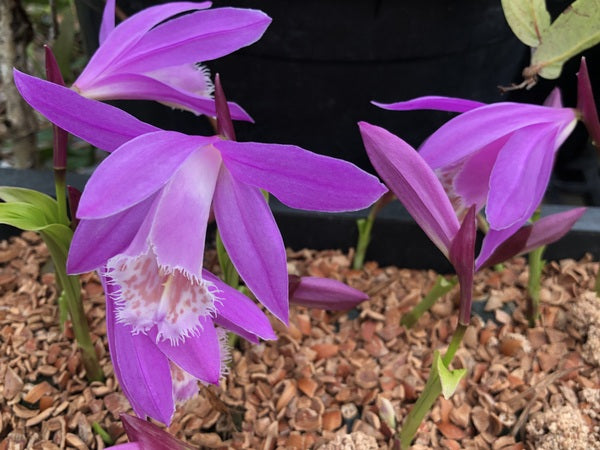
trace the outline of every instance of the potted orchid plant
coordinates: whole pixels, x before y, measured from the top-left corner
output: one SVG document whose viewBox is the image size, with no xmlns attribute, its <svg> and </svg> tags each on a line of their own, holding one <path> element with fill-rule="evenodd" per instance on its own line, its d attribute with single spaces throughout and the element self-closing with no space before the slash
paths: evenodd
<svg viewBox="0 0 600 450">
<path fill-rule="evenodd" d="M 423 420 L 440 394 L 449 399 L 468 370 L 450 367 L 472 320 L 473 281 L 476 271 L 499 264 L 516 255 L 533 252 L 532 267 L 541 262 L 541 248 L 562 238 L 586 211 L 581 207 L 541 217 L 537 213 L 549 180 L 556 152 L 580 120 L 597 140 L 600 126 L 584 58 L 578 74 L 579 101 L 576 108 L 563 107 L 559 92 L 554 90 L 543 106 L 505 102 L 488 104 L 452 97 L 428 96 L 390 104 L 376 103 L 381 109 L 400 111 L 430 109 L 459 114 L 435 131 L 417 152 L 410 144 L 376 124 L 357 123 L 367 156 L 382 181 L 347 161 L 314 153 L 294 145 L 237 141 L 233 120 L 252 121 L 250 114 L 239 104 L 227 101 L 219 74 L 212 78 L 201 62 L 218 59 L 258 41 L 272 20 L 262 11 L 228 7 L 211 8 L 211 3 L 176 2 L 147 8 L 116 25 L 114 0 L 107 0 L 99 33 L 99 48 L 71 87 L 65 85 L 51 50 L 46 48 L 46 80 L 15 70 L 14 81 L 24 100 L 54 124 L 54 176 L 56 200 L 35 191 L 11 187 L 0 187 L 0 222 L 39 232 L 49 247 L 63 292 L 63 317 L 69 317 L 91 381 L 103 377 L 86 327 L 77 275 L 96 270 L 106 297 L 106 333 L 116 378 L 138 418 L 122 417 L 132 442 L 120 448 L 188 448 L 144 421 L 150 418 L 169 426 L 178 404 L 199 394 L 199 383 L 218 384 L 230 365 L 230 345 L 238 336 L 253 344 L 278 338 L 271 319 L 288 326 L 290 304 L 345 311 L 368 299 L 368 295 L 332 279 L 288 275 L 284 242 L 269 205 L 271 195 L 291 209 L 333 213 L 374 209 L 368 220 L 362 222 L 363 244 L 358 246 L 363 258 L 376 214 L 395 195 L 416 223 L 455 269 L 455 280 L 440 280 L 432 293 L 402 323 L 409 328 L 434 301 L 459 284 L 458 319 L 445 352 L 435 350 L 427 382 L 400 429 L 389 414 L 381 414 L 398 446 L 409 448 Z M 190 135 L 153 126 L 103 101 L 119 99 L 151 100 L 212 118 L 213 135 Z M 110 153 L 90 177 L 82 193 L 67 188 L 65 170 L 68 133 Z M 215 221 L 220 277 L 204 268 L 207 228 Z M 540 299 L 535 297 L 537 276 L 531 276 L 531 322 L 538 320 Z M 476 258 L 478 223 L 486 235 Z M 541 77 L 545 69 L 534 61 Z"/>
</svg>

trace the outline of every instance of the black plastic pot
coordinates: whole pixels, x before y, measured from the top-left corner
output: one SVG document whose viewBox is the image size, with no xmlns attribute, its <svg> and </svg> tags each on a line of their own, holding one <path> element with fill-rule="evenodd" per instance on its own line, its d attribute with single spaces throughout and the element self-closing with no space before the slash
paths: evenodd
<svg viewBox="0 0 600 450">
<path fill-rule="evenodd" d="M 398 202 L 394 201 L 381 211 L 374 225 L 371 244 L 367 256 L 367 260 L 375 260 L 380 264 L 419 269 L 431 269 L 444 273 L 452 272 L 451 266 Z M 335 214 L 308 212 L 290 209 L 272 198 L 271 205 L 286 246 L 297 250 L 302 248 L 323 249 L 340 249 L 345 251 L 356 245 L 357 234 L 356 219 L 366 217 L 367 211 Z M 564 238 L 548 247 L 544 255 L 545 259 L 554 260 L 565 258 L 578 259 L 591 252 L 595 259 L 600 259 L 600 208 L 589 208 L 587 212 Z M 27 187 L 52 195 L 54 191 L 51 172 L 30 170 L 0 169 L 0 185 Z M 84 175 L 69 174 L 68 183 L 82 190 L 88 177 Z M 20 232 L 16 229 L 0 224 L 0 241 Z M 543 215 L 561 211 L 570 208 L 566 206 L 544 205 Z"/>
</svg>

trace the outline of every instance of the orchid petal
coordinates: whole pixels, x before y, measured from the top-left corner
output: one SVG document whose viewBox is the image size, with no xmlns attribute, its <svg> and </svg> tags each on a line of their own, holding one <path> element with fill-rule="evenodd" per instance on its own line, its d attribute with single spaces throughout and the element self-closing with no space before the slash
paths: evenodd
<svg viewBox="0 0 600 450">
<path fill-rule="evenodd" d="M 113 31 L 115 27 L 115 14 L 116 0 L 106 0 L 105 8 L 104 9 L 100 28 L 99 35 L 99 42 L 101 46 Z"/>
<path fill-rule="evenodd" d="M 161 191 L 149 238 L 158 263 L 162 267 L 167 267 L 171 270 L 180 269 L 190 278 L 199 277 L 202 269 L 207 224 L 221 160 L 219 153 L 211 146 L 205 146 L 198 150 L 193 151 Z M 143 153 L 147 155 L 148 146 L 141 146 Z M 119 165 L 121 171 L 125 169 Z M 118 151 L 112 155 L 117 156 Z"/>
<path fill-rule="evenodd" d="M 449 166 L 478 151 L 492 142 L 528 126 L 538 124 L 551 124 L 555 126 L 567 126 L 575 121 L 574 110 L 565 108 L 551 108 L 535 105 L 511 103 L 506 102 L 488 105 L 466 112 L 450 120 L 429 137 L 420 148 L 420 154 L 433 169 Z"/>
<path fill-rule="evenodd" d="M 107 151 L 112 151 L 128 141 L 142 134 L 157 131 L 158 128 L 140 121 L 127 113 L 110 105 L 88 99 L 65 87 L 24 74 L 15 69 L 13 72 L 15 84 L 20 93 L 29 104 L 56 125 L 97 147 Z"/>
<path fill-rule="evenodd" d="M 215 294 L 221 299 L 216 301 L 215 305 L 217 310 L 217 315 L 213 322 L 222 327 L 232 331 L 248 340 L 252 342 L 258 342 L 257 337 L 267 340 L 275 340 L 277 337 L 267 317 L 255 303 L 237 290 L 224 283 L 208 271 L 203 270 L 202 274 L 202 278 L 213 283 L 221 293 Z"/>
<path fill-rule="evenodd" d="M 140 449 L 153 450 L 193 450 L 192 446 L 177 439 L 167 432 L 156 425 L 152 423 L 127 414 L 121 414 L 120 417 L 129 440 L 140 444 Z M 118 447 L 109 447 L 112 449 L 116 449 Z"/>
<path fill-rule="evenodd" d="M 557 149 L 555 145 L 558 130 L 551 124 L 537 124 L 521 128 L 513 133 L 500 152 L 491 174 L 489 183 L 490 187 L 486 210 L 486 216 L 491 228 L 498 230 L 508 228 L 516 224 L 522 225 L 529 219 L 541 201 L 550 177 L 554 160 L 554 155 Z"/>
<path fill-rule="evenodd" d="M 157 347 L 172 361 L 185 371 L 197 378 L 205 382 L 217 385 L 221 374 L 221 357 L 219 340 L 212 319 L 202 316 L 199 320 L 201 324 L 200 330 L 195 335 L 187 337 L 183 341 L 173 345 L 169 340 L 164 340 L 156 339 L 156 328 L 149 332 L 149 337 L 156 342 Z"/>
<path fill-rule="evenodd" d="M 107 330 L 111 329 L 109 336 L 109 345 L 114 367 L 119 383 L 130 400 L 135 411 L 142 418 L 149 416 L 166 424 L 170 423 L 174 410 L 174 404 L 172 396 L 171 378 L 168 360 L 147 335 L 141 334 L 132 335 L 130 327 L 116 322 L 112 303 L 111 290 L 117 291 L 119 287 L 105 283 L 107 289 Z"/>
<path fill-rule="evenodd" d="M 197 11 L 160 24 L 144 35 L 130 51 L 119 60 L 108 70 L 122 70 L 128 72 L 140 72 L 152 70 L 161 67 L 174 66 L 191 62 L 202 61 L 208 61 L 221 57 L 257 41 L 262 35 L 272 20 L 261 11 L 237 8 L 217 8 L 215 9 Z"/>
<path fill-rule="evenodd" d="M 462 217 L 470 205 L 475 205 L 478 212 L 485 204 L 487 200 L 489 188 L 489 179 L 499 153 L 508 139 L 509 138 L 505 136 L 493 142 L 466 158 L 461 162 L 449 167 L 440 168 L 436 172 L 444 187 L 454 207 L 458 217 Z"/>
<path fill-rule="evenodd" d="M 179 89 L 149 75 L 126 73 L 118 73 L 102 79 L 84 92 L 87 97 L 99 100 L 127 99 L 134 100 L 145 100 L 149 99 L 161 102 L 167 105 L 189 110 L 196 114 L 204 114 L 215 117 L 216 113 L 214 100 L 208 96 L 204 96 Z M 236 120 L 253 121 L 245 110 L 235 103 L 230 103 L 232 117 Z"/>
<path fill-rule="evenodd" d="M 289 312 L 288 297 L 288 283 L 285 247 L 272 213 L 259 189 L 238 182 L 223 165 L 217 183 L 213 204 L 217 224 L 225 247 L 236 269 L 248 287 L 262 304 L 277 317 L 287 325 Z"/>
<path fill-rule="evenodd" d="M 124 144 L 100 164 L 89 179 L 81 199 L 78 211 L 78 217 L 84 219 L 95 219 L 113 215 L 133 206 L 153 194 L 167 183 L 179 167 L 183 165 L 188 157 L 207 143 L 211 143 L 211 139 L 198 136 L 190 136 L 170 131 L 159 131 L 140 136 Z M 105 198 L 108 191 L 111 195 L 110 202 Z"/>
<path fill-rule="evenodd" d="M 561 92 L 559 88 L 555 87 L 550 93 L 543 103 L 544 106 L 556 108 L 561 108 L 563 107 L 562 103 Z"/>
<path fill-rule="evenodd" d="M 577 108 L 580 112 L 584 123 L 592 140 L 597 148 L 600 146 L 600 123 L 587 67 L 586 59 L 583 56 L 581 60 L 580 68 L 577 74 L 578 82 L 578 93 Z"/>
<path fill-rule="evenodd" d="M 460 225 L 449 200 L 440 182 L 431 169 L 413 148 L 402 140 L 382 128 L 360 121 L 359 126 L 367 152 L 372 163 L 376 170 L 419 225 L 433 242 L 444 254 L 448 256 L 450 245 L 459 229 Z"/>
<path fill-rule="evenodd" d="M 375 202 L 386 190 L 377 178 L 359 169 L 351 163 L 307 151 L 295 146 L 274 144 L 242 143 L 223 140 L 214 144 L 222 153 L 224 164 L 238 181 L 267 190 L 288 206 L 301 209 L 336 212 L 363 209 Z"/>
<path fill-rule="evenodd" d="M 464 325 L 468 325 L 470 321 L 474 272 L 474 254 L 476 234 L 476 210 L 473 204 L 469 209 L 450 247 L 449 258 L 455 269 L 459 280 L 460 286 L 459 322 Z"/>
<path fill-rule="evenodd" d="M 483 267 L 501 245 L 519 231 L 522 223 L 515 223 L 515 224 L 507 228 L 499 230 L 490 228 L 485 236 L 478 256 L 475 262 L 476 270 L 478 270 Z M 522 237 L 515 237 L 515 242 L 519 241 Z"/>
<path fill-rule="evenodd" d="M 294 280 L 290 280 L 290 302 L 299 305 L 311 308 L 319 308 L 329 310 L 346 310 L 351 309 L 360 303 L 369 299 L 368 295 L 337 280 L 318 277 L 294 277 Z"/>
<path fill-rule="evenodd" d="M 542 218 L 530 225 L 522 227 L 515 233 L 496 247 L 496 248 L 490 256 L 478 263 L 478 268 L 491 266 L 503 262 L 516 255 L 527 253 L 544 245 L 550 244 L 558 240 L 568 233 L 568 232 L 585 212 L 587 208 L 575 208 L 570 210 L 550 215 Z"/>
<path fill-rule="evenodd" d="M 95 270 L 105 264 L 109 259 L 126 250 L 136 235 L 144 220 L 146 211 L 152 206 L 155 196 L 151 196 L 131 208 L 107 218 L 92 220 L 82 220 L 76 229 L 70 246 L 67 264 L 67 270 L 69 274 L 77 274 Z"/>
<path fill-rule="evenodd" d="M 462 113 L 485 105 L 485 103 L 460 98 L 437 96 L 424 96 L 406 101 L 387 104 L 372 101 L 371 103 L 383 109 L 399 111 L 418 110 L 423 109 Z"/>
<path fill-rule="evenodd" d="M 94 54 L 74 84 L 78 88 L 83 90 L 105 70 L 110 70 L 115 60 L 119 60 L 128 50 L 132 49 L 145 34 L 158 24 L 176 15 L 187 11 L 198 10 L 210 7 L 210 2 L 195 3 L 191 2 L 174 2 L 147 8 L 133 15 L 114 28 Z"/>
</svg>

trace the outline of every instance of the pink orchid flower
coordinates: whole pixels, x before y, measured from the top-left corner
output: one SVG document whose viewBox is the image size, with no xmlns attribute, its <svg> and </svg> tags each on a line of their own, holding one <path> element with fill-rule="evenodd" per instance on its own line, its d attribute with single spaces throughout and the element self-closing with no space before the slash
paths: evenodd
<svg viewBox="0 0 600 450">
<path fill-rule="evenodd" d="M 515 255 L 527 252 L 539 246 L 556 241 L 565 234 L 581 216 L 585 212 L 585 208 L 577 208 L 543 218 L 532 225 L 521 226 L 510 234 L 488 233 L 484 239 L 483 246 L 475 262 L 474 255 L 476 232 L 475 218 L 476 204 L 470 205 L 459 221 L 451 200 L 440 180 L 423 156 L 401 139 L 382 128 L 361 121 L 359 125 L 366 150 L 373 165 L 388 186 L 431 240 L 450 261 L 455 268 L 461 285 L 461 297 L 459 321 L 466 326 L 470 320 L 473 272 L 481 268 L 504 260 Z M 519 174 L 519 167 L 514 167 L 514 173 Z M 471 166 L 471 170 L 477 169 Z"/>
<path fill-rule="evenodd" d="M 207 69 L 199 63 L 221 57 L 258 41 L 272 20 L 259 10 L 231 8 L 205 9 L 211 6 L 211 2 L 175 2 L 151 7 L 131 16 L 115 27 L 115 0 L 107 0 L 100 29 L 100 46 L 73 85 L 73 89 L 85 97 L 98 100 L 133 99 L 153 100 L 198 114 L 217 115 L 212 97 L 213 86 Z M 247 113 L 235 103 L 231 103 L 232 118 L 242 120 L 251 120 Z"/>
</svg>

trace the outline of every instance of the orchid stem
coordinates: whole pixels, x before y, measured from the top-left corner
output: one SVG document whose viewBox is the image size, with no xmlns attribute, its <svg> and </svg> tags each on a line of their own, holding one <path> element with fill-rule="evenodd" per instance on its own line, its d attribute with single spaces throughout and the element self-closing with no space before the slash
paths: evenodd
<svg viewBox="0 0 600 450">
<path fill-rule="evenodd" d="M 434 403 L 442 391 L 439 375 L 437 371 L 431 370 L 426 384 L 420 396 L 408 415 L 399 434 L 402 449 L 408 449 L 424 418 L 431 409 Z M 448 349 L 442 359 L 445 366 L 448 367 L 452 361 L 463 339 L 467 326 L 459 323 L 449 345 Z"/>
<path fill-rule="evenodd" d="M 403 316 L 400 323 L 408 329 L 412 328 L 421 316 L 434 305 L 436 301 L 451 290 L 458 282 L 458 278 L 455 276 L 448 280 L 442 276 L 438 276 L 434 286 L 422 300 L 410 311 Z"/>
<path fill-rule="evenodd" d="M 375 202 L 371 208 L 367 217 L 362 219 L 357 219 L 358 234 L 359 234 L 357 242 L 355 255 L 353 261 L 353 269 L 360 270 L 364 267 L 364 262 L 367 250 L 371 240 L 371 234 L 373 225 L 376 217 L 380 210 L 394 199 L 394 194 L 390 191 L 388 191 Z"/>
<path fill-rule="evenodd" d="M 103 381 L 104 375 L 101 367 L 93 344 L 91 338 L 87 320 L 81 299 L 80 284 L 79 277 L 67 275 L 65 265 L 57 264 L 57 260 L 53 258 L 55 262 L 55 271 L 60 283 L 63 288 L 64 302 L 68 311 L 71 321 L 71 325 L 82 356 L 82 362 L 85 368 L 88 380 L 93 381 Z"/>
<path fill-rule="evenodd" d="M 540 246 L 529 253 L 528 257 L 529 263 L 529 269 L 528 292 L 527 314 L 530 327 L 535 327 L 537 319 L 539 318 L 540 312 L 540 300 L 541 276 L 545 261 L 541 258 L 546 246 Z M 540 208 L 538 208 L 532 217 L 532 222 L 536 222 L 540 217 Z"/>
</svg>

